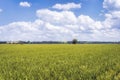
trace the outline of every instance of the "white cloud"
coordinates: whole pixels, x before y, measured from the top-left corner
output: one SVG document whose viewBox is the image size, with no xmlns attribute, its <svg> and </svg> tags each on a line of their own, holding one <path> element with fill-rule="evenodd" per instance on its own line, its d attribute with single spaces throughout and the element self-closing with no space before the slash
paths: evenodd
<svg viewBox="0 0 120 80">
<path fill-rule="evenodd" d="M 90 16 L 86 15 L 81 15 L 77 16 L 73 13 L 75 12 L 63 10 L 64 11 L 58 11 L 46 9 L 40 9 L 36 11 L 36 13 L 37 17 L 39 18 L 32 22 L 14 22 L 7 25 L 0 26 L 0 38 L 1 36 L 0 40 L 23 40 L 40 41 L 44 41 L 44 40 L 48 41 L 53 40 L 53 41 L 72 40 L 73 38 L 77 38 L 78 40 L 95 41 L 119 41 L 120 39 L 120 22 L 119 24 L 120 18 L 120 11 L 115 9 L 114 10 L 110 10 L 106 13 L 105 14 L 105 20 L 103 21 L 97 21 L 91 18 Z"/>
<path fill-rule="evenodd" d="M 106 18 L 104 22 L 103 21 L 104 25 L 105 26 L 111 28 L 120 29 L 120 25 L 119 27 L 120 23 L 119 24 L 120 19 L 120 11 L 112 11 L 114 12 L 106 13 L 105 16 Z"/>
<path fill-rule="evenodd" d="M 120 0 L 104 0 L 103 4 L 103 8 L 105 8 L 109 10 L 120 10 Z"/>
<path fill-rule="evenodd" d="M 104 41 L 102 40 L 106 41 L 115 40 L 120 40 L 120 38 L 118 38 L 120 35 L 120 30 L 114 25 L 112 25 L 117 23 L 115 20 L 112 24 L 111 21 L 112 21 L 111 17 L 107 16 L 106 15 L 106 20 L 102 22 L 100 21 L 96 21 L 94 20 L 90 17 L 86 15 L 81 15 L 77 17 L 72 11 L 61 11 L 61 12 L 49 10 L 47 9 L 39 9 L 41 10 L 37 10 L 36 13 L 38 17 L 34 22 L 14 22 L 7 25 L 1 26 L 0 27 L 0 36 L 2 37 L 1 40 L 27 40 L 38 41 L 42 41 L 47 40 L 45 41 L 53 40 L 53 41 L 71 40 L 74 38 L 76 38 L 80 40 L 97 40 Z M 112 13 L 117 15 L 119 13 Z M 108 27 L 109 26 L 111 27 Z"/>
<path fill-rule="evenodd" d="M 1 12 L 4 10 L 0 9 L 0 13 Z"/>
<path fill-rule="evenodd" d="M 23 7 L 31 7 L 31 4 L 28 2 L 20 2 L 19 5 Z"/>
<path fill-rule="evenodd" d="M 51 8 L 62 10 L 68 10 L 77 8 L 81 8 L 81 4 L 80 3 L 78 4 L 71 2 L 73 3 L 61 4 L 56 4 Z"/>
<path fill-rule="evenodd" d="M 104 8 L 108 9 L 108 11 L 109 12 L 105 13 L 105 17 L 106 17 L 105 21 L 103 22 L 104 26 L 111 28 L 116 28 L 120 29 L 119 24 L 120 26 L 119 20 L 120 22 L 120 0 L 104 0 L 103 5 Z"/>
<path fill-rule="evenodd" d="M 38 17 L 43 20 L 47 22 L 48 22 L 60 25 L 67 24 L 75 24 L 77 21 L 77 19 L 73 12 L 69 11 L 60 11 L 62 12 L 53 11 L 46 9 L 39 9 L 41 10 L 37 10 L 37 12 L 36 12 Z M 52 19 L 52 20 L 51 21 L 51 19 Z"/>
</svg>

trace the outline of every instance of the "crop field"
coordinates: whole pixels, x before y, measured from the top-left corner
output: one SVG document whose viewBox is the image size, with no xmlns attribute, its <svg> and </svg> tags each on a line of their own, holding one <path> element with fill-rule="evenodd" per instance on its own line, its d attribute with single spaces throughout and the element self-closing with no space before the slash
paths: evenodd
<svg viewBox="0 0 120 80">
<path fill-rule="evenodd" d="M 120 80 L 120 45 L 118 44 L 75 44 L 77 45 L 69 44 L 21 44 L 1 44 L 0 47 L 0 80 Z"/>
</svg>

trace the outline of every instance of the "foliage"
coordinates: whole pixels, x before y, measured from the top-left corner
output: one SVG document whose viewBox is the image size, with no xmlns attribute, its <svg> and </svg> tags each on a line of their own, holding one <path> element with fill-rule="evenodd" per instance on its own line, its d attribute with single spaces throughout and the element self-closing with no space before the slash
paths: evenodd
<svg viewBox="0 0 120 80">
<path fill-rule="evenodd" d="M 0 80 L 120 80 L 120 45 L 114 44 L 85 44 L 81 45 L 79 44 L 75 45 L 67 44 L 54 44 L 50 45 L 46 44 L 37 45 L 33 44 L 26 44 L 22 45 L 16 44 L 3 44 L 5 45 L 0 45 Z"/>
<path fill-rule="evenodd" d="M 75 44 L 77 43 L 77 39 L 73 39 L 72 43 Z"/>
</svg>

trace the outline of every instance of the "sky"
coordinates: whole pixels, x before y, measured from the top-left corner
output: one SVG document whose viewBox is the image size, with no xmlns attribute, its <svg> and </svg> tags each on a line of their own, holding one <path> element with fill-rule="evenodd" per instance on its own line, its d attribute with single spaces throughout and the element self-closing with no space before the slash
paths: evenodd
<svg viewBox="0 0 120 80">
<path fill-rule="evenodd" d="M 120 41 L 120 0 L 0 0 L 0 41 L 20 41 L 18 40 L 26 41 L 69 41 L 75 38 L 79 40 L 80 41 Z"/>
</svg>

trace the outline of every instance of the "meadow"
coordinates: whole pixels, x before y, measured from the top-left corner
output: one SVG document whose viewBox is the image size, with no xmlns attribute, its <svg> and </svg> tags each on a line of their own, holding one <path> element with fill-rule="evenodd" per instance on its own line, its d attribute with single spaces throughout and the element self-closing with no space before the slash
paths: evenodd
<svg viewBox="0 0 120 80">
<path fill-rule="evenodd" d="M 1 44 L 0 47 L 0 80 L 120 80 L 120 45 L 118 44 L 75 44 L 77 45 L 69 44 L 21 44 Z"/>
</svg>

